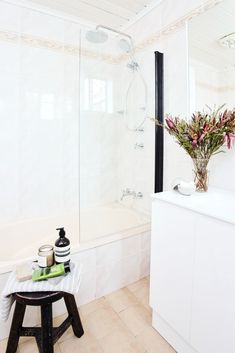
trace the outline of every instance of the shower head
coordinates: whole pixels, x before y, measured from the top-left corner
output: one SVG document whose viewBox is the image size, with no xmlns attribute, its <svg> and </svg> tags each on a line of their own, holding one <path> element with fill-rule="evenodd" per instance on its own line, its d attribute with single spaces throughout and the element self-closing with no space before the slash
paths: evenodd
<svg viewBox="0 0 235 353">
<path fill-rule="evenodd" d="M 107 26 L 102 25 L 98 25 L 96 28 L 96 31 L 104 30 L 106 31 L 110 31 L 117 34 L 118 35 L 127 38 L 127 39 L 122 38 L 122 39 L 119 40 L 118 45 L 120 49 L 126 53 L 133 53 L 134 49 L 133 41 L 131 36 L 123 32 L 119 31 Z M 102 32 L 105 34 L 107 33 Z"/>
<path fill-rule="evenodd" d="M 118 43 L 119 48 L 126 53 L 130 53 L 132 50 L 132 48 L 130 42 L 125 39 L 120 39 Z"/>
<path fill-rule="evenodd" d="M 108 36 L 104 31 L 98 30 L 91 30 L 86 32 L 86 38 L 89 42 L 99 44 L 106 42 L 108 40 Z"/>
</svg>

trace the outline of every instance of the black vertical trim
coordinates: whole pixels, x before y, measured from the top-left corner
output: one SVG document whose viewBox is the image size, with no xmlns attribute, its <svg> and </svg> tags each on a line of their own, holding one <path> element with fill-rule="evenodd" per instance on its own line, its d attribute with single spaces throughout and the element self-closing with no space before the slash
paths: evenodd
<svg viewBox="0 0 235 353">
<path fill-rule="evenodd" d="M 162 124 L 164 121 L 164 78 L 163 80 L 164 74 L 164 54 L 157 51 L 155 53 L 155 116 Z M 156 125 L 155 128 L 155 184 L 154 189 L 155 193 L 163 191 L 163 171 L 164 141 L 164 133 L 163 128 Z"/>
</svg>

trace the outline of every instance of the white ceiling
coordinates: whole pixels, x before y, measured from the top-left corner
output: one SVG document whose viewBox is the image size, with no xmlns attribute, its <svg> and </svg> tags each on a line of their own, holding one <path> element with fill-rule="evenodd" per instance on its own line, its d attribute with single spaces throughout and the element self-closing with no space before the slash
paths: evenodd
<svg viewBox="0 0 235 353">
<path fill-rule="evenodd" d="M 31 3 L 48 7 L 55 10 L 63 12 L 70 15 L 76 16 L 85 21 L 91 24 L 102 24 L 117 29 L 124 28 L 133 22 L 159 4 L 162 0 L 31 0 Z"/>
<path fill-rule="evenodd" d="M 193 19 L 189 23 L 189 44 L 190 56 L 194 58 L 205 62 L 216 67 L 223 68 L 227 68 L 235 65 L 235 49 L 229 49 L 221 46 L 218 41 L 220 38 L 233 32 L 235 32 L 235 0 L 224 0 L 224 1 L 205 13 Z"/>
</svg>

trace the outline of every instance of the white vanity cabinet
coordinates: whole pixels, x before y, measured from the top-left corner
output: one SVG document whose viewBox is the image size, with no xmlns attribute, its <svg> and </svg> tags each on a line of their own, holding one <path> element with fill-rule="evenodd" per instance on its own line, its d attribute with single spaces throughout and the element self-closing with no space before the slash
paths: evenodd
<svg viewBox="0 0 235 353">
<path fill-rule="evenodd" d="M 173 191 L 153 195 L 152 222 L 151 263 L 150 288 L 150 304 L 153 309 L 153 327 L 157 329 L 175 349 L 179 353 L 235 353 L 235 194 L 213 189 L 204 194 L 196 194 L 189 197 L 181 195 Z"/>
</svg>

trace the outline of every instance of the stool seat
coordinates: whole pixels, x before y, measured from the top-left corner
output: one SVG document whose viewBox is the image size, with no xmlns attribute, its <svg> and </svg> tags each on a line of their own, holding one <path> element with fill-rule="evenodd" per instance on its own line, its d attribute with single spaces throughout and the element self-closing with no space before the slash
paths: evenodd
<svg viewBox="0 0 235 353">
<path fill-rule="evenodd" d="M 20 292 L 13 294 L 13 298 L 19 302 L 26 305 L 35 306 L 44 305 L 46 304 L 55 302 L 63 298 L 64 294 L 65 293 L 57 291 L 55 292 Z"/>
<path fill-rule="evenodd" d="M 56 292 L 18 292 L 13 294 L 13 298 L 16 302 L 10 333 L 6 350 L 6 353 L 16 353 L 20 336 L 31 336 L 35 337 L 38 347 L 39 353 L 54 353 L 54 345 L 66 330 L 71 326 L 76 337 L 81 337 L 84 333 L 84 332 L 74 296 L 71 294 L 64 292 L 54 291 Z M 32 306 L 40 306 L 41 310 L 41 327 L 22 327 L 25 311 L 27 305 Z M 53 327 L 52 304 L 63 298 L 69 315 L 59 327 Z"/>
</svg>

